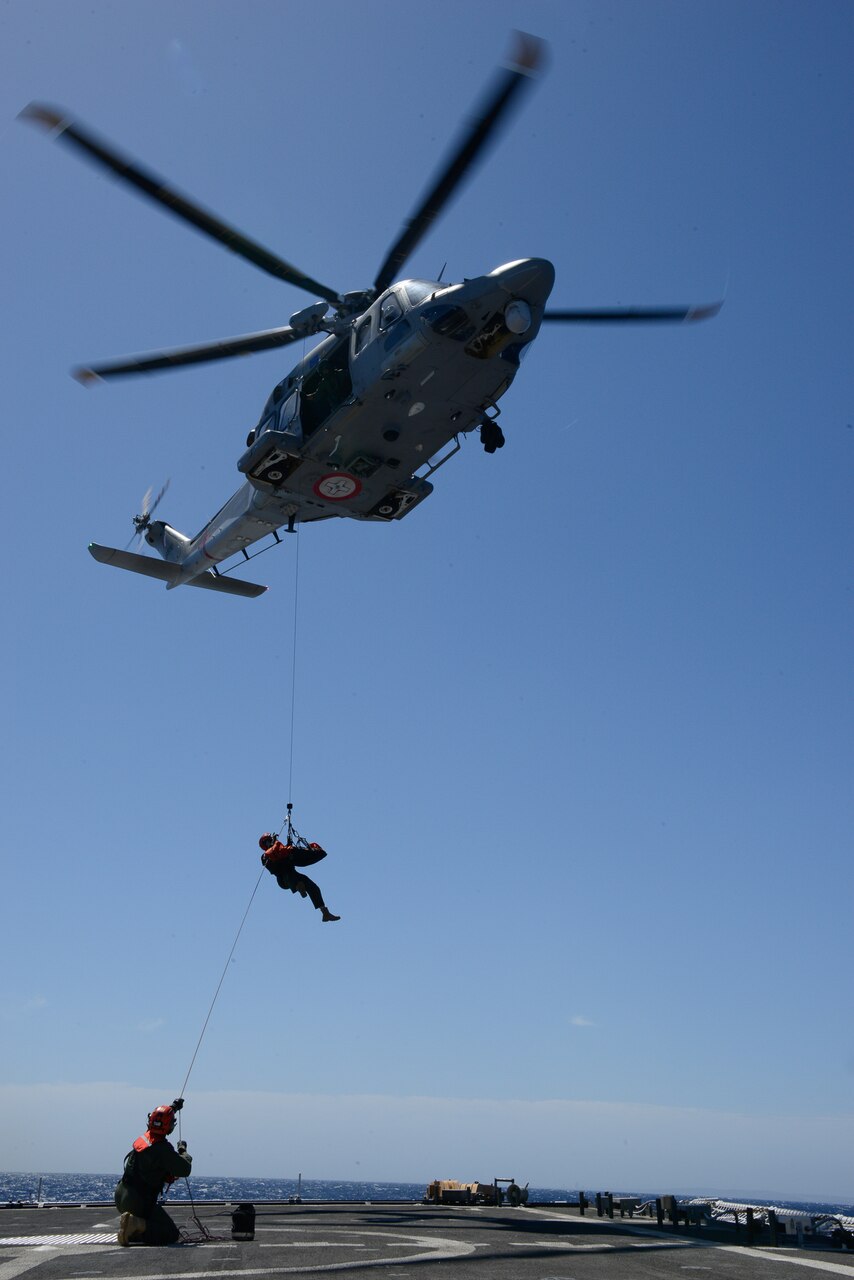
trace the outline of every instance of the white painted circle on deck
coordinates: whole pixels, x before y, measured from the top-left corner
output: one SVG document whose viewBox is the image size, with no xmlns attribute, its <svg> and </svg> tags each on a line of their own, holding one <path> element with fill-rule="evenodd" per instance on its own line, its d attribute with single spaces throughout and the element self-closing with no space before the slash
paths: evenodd
<svg viewBox="0 0 854 1280">
<path fill-rule="evenodd" d="M 352 1270 L 371 1268 L 398 1268 L 417 1262 L 436 1262 L 468 1256 L 475 1252 L 476 1245 L 439 1236 L 397 1232 L 367 1231 L 345 1227 L 322 1232 L 324 1238 L 265 1245 L 261 1248 L 297 1248 L 326 1250 L 332 1247 L 345 1251 L 371 1249 L 372 1256 L 346 1261 L 308 1263 L 301 1265 L 227 1268 L 217 1266 L 215 1273 L 209 1268 L 200 1269 L 198 1249 L 234 1248 L 231 1241 L 213 1242 L 209 1245 L 195 1245 L 187 1255 L 188 1269 L 183 1271 L 179 1265 L 171 1265 L 168 1273 L 122 1270 L 121 1280 L 210 1280 L 210 1276 L 240 1278 Z M 118 1249 L 115 1234 L 99 1235 L 80 1233 L 81 1235 L 14 1237 L 15 1243 L 38 1246 L 32 1253 L 33 1262 L 20 1270 L 27 1270 L 36 1263 L 36 1253 L 48 1243 L 60 1254 L 64 1249 L 74 1254 L 77 1242 L 112 1244 Z M 304 1228 L 256 1228 L 256 1245 L 259 1235 L 283 1231 L 303 1233 Z M 402 1249 L 409 1245 L 415 1252 L 383 1258 L 379 1251 L 384 1248 Z M 130 1260 L 135 1256 L 133 1250 L 150 1258 L 154 1251 L 140 1246 L 131 1246 L 131 1250 L 122 1250 Z M 170 1263 L 175 1264 L 181 1256 L 170 1250 Z M 80 1274 L 79 1280 L 94 1280 L 92 1275 Z M 367 1243 L 353 1241 L 353 1237 L 362 1237 Z M 2 1243 L 12 1243 L 11 1237 Z"/>
</svg>

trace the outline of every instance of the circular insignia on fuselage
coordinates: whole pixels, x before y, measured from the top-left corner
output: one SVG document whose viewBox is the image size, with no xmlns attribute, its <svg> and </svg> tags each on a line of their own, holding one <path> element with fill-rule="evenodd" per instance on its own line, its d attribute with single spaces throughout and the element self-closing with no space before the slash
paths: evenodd
<svg viewBox="0 0 854 1280">
<path fill-rule="evenodd" d="M 356 496 L 361 490 L 362 486 L 360 480 L 346 473 L 334 472 L 321 477 L 313 486 L 315 494 L 328 501 L 341 501 Z"/>
</svg>

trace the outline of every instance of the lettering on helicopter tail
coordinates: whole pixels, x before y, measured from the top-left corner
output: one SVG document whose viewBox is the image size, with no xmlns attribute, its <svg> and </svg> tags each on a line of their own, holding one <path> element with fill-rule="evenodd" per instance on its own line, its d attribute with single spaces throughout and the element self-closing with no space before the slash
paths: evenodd
<svg viewBox="0 0 854 1280">
<path fill-rule="evenodd" d="M 472 341 L 465 346 L 465 353 L 480 359 L 486 359 L 498 353 L 506 340 L 512 336 L 505 323 L 502 315 L 496 314 L 491 317 Z"/>
<path fill-rule="evenodd" d="M 419 500 L 419 495 L 407 490 L 398 489 L 391 491 L 380 500 L 367 514 L 372 517 L 384 520 L 390 520 L 401 517 L 407 510 Z"/>
<path fill-rule="evenodd" d="M 320 478 L 313 486 L 314 492 L 320 497 L 328 501 L 343 501 L 358 495 L 362 487 L 361 481 L 356 477 L 343 472 L 332 472 Z"/>
<path fill-rule="evenodd" d="M 252 469 L 249 474 L 251 478 L 271 484 L 275 487 L 280 486 L 296 469 L 301 464 L 302 459 L 273 448 Z"/>
</svg>

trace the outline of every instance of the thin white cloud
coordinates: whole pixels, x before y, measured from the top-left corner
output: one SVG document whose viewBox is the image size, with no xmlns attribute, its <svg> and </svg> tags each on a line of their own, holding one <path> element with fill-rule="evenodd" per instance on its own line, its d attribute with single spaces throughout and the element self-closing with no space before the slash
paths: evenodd
<svg viewBox="0 0 854 1280">
<path fill-rule="evenodd" d="M 40 994 L 37 994 L 30 998 L 25 1002 L 24 1007 L 27 1010 L 37 1010 L 47 1007 L 48 1003 L 47 998 Z"/>
<path fill-rule="evenodd" d="M 841 1200 L 850 1194 L 850 1153 L 854 1143 L 854 1114 L 761 1114 L 619 1102 L 560 1099 L 529 1100 L 371 1095 L 319 1095 L 190 1089 L 182 1116 L 197 1175 L 266 1176 L 424 1182 L 441 1175 L 486 1181 L 509 1170 L 523 1183 L 572 1189 L 614 1186 L 625 1192 L 691 1192 L 788 1199 Z M 172 1099 L 176 1084 L 167 1077 L 145 1088 L 116 1083 L 0 1085 L 0 1113 L 4 1118 L 4 1164 L 21 1171 L 79 1171 L 83 1151 L 86 1172 L 115 1171 L 153 1106 Z M 93 1110 L 100 1116 L 96 1133 L 90 1128 Z M 239 1123 L 223 1125 L 223 1116 L 239 1118 Z"/>
<path fill-rule="evenodd" d="M 145 1021 L 139 1024 L 137 1029 L 142 1033 L 151 1033 L 159 1029 L 165 1025 L 164 1018 L 154 1018 Z"/>
<path fill-rule="evenodd" d="M 595 1022 L 581 1015 L 574 1015 L 570 1020 L 572 1026 L 581 1027 L 593 1027 L 597 1025 Z"/>
</svg>

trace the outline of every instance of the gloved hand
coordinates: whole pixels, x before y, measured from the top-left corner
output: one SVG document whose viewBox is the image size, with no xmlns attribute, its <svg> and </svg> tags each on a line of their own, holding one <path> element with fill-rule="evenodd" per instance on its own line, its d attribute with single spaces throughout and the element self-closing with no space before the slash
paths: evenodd
<svg viewBox="0 0 854 1280">
<path fill-rule="evenodd" d="M 171 1105 L 173 1110 L 177 1113 L 183 1108 L 184 1102 L 184 1098 L 178 1098 L 173 1101 Z"/>
<path fill-rule="evenodd" d="M 177 1153 L 181 1155 L 185 1154 L 187 1150 L 187 1142 L 183 1140 L 180 1140 L 177 1145 Z"/>
</svg>

